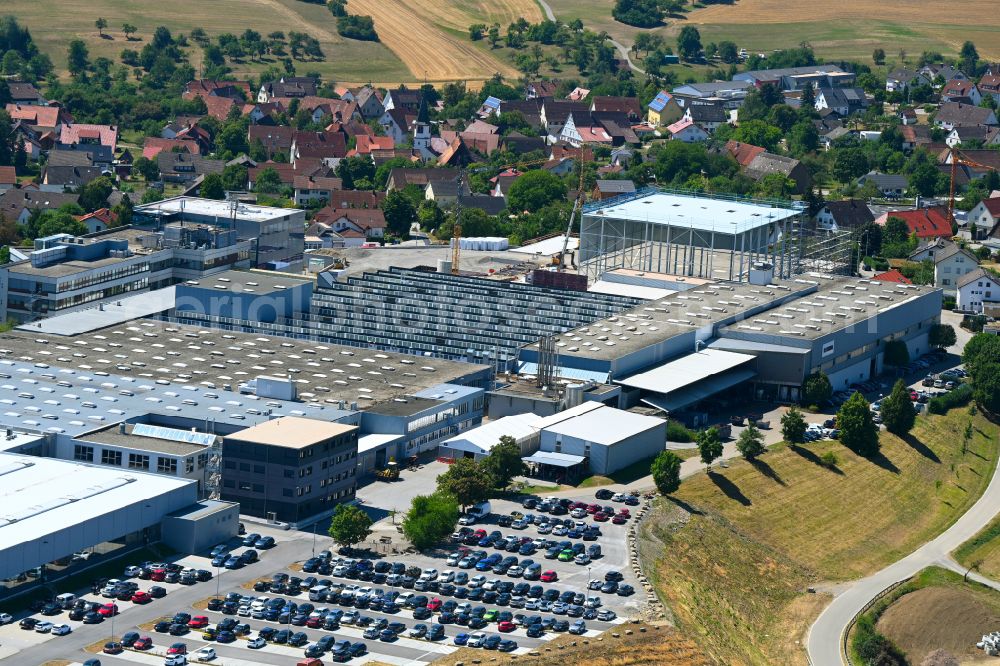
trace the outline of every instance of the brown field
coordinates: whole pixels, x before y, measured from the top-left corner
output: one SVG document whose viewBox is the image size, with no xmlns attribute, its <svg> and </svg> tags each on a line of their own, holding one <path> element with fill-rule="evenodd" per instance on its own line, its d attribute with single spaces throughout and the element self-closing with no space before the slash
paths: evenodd
<svg viewBox="0 0 1000 666">
<path fill-rule="evenodd" d="M 502 0 L 496 3 L 475 2 L 459 5 L 443 0 L 350 0 L 348 6 L 352 13 L 371 15 L 382 43 L 406 65 L 414 79 L 434 82 L 459 80 L 482 81 L 499 72 L 506 77 L 517 77 L 517 70 L 488 52 L 488 46 L 480 48 L 468 39 L 467 31 L 470 24 L 478 22 L 489 23 L 495 21 L 505 26 L 518 16 L 524 16 L 529 20 L 538 20 L 542 16 L 539 7 L 533 0 Z"/>
</svg>

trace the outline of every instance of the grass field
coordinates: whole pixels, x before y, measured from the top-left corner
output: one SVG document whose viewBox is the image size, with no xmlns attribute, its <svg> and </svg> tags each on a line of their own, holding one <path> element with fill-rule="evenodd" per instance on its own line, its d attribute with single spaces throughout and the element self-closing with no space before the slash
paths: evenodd
<svg viewBox="0 0 1000 666">
<path fill-rule="evenodd" d="M 1000 516 L 998 516 L 983 530 L 953 552 L 955 559 L 961 564 L 967 567 L 973 567 L 982 574 L 994 579 L 1000 578 Z"/>
<path fill-rule="evenodd" d="M 893 562 L 945 529 L 980 496 L 995 468 L 997 427 L 979 416 L 973 417 L 977 430 L 967 453 L 962 454 L 960 433 L 970 417 L 963 408 L 942 417 L 920 417 L 909 442 L 882 432 L 882 456 L 875 462 L 860 458 L 835 441 L 819 442 L 802 447 L 776 446 L 756 464 L 735 460 L 728 469 L 684 480 L 674 502 L 663 501 L 644 529 L 641 556 L 666 604 L 673 610 L 680 627 L 694 637 L 721 664 L 805 664 L 800 640 L 826 601 L 823 595 L 806 594 L 806 588 L 821 582 L 855 579 Z M 830 450 L 840 459 L 835 469 L 823 468 L 818 457 Z"/>
<path fill-rule="evenodd" d="M 140 49 L 157 26 L 164 25 L 177 35 L 201 26 L 211 37 L 226 32 L 238 34 L 248 28 L 265 34 L 274 30 L 306 32 L 319 40 L 326 57 L 322 62 L 296 62 L 298 71 L 316 70 L 332 82 L 357 84 L 371 82 L 385 85 L 403 82 L 483 81 L 497 72 L 514 77 L 517 73 L 505 60 L 491 53 L 486 42 L 474 44 L 467 39 L 470 23 L 499 21 L 504 27 L 521 15 L 531 22 L 541 19 L 541 11 L 535 0 L 500 0 L 489 3 L 484 0 L 349 0 L 350 12 L 373 15 L 381 43 L 348 40 L 337 35 L 334 19 L 324 5 L 291 0 L 180 0 L 167 4 L 145 0 L 130 2 L 123 0 L 66 0 L 60 3 L 60 21 L 51 20 L 51 5 L 30 0 L 5 0 L 0 12 L 12 14 L 28 27 L 40 48 L 51 56 L 60 72 L 65 70 L 66 44 L 75 37 L 86 41 L 92 58 L 103 56 L 117 61 L 122 48 Z M 274 62 L 266 59 L 262 62 L 247 61 L 233 65 L 235 75 L 250 76 Z M 124 22 L 138 26 L 138 40 L 127 42 L 119 29 Z M 101 39 L 93 23 L 98 16 L 107 19 L 109 26 Z M 191 49 L 191 60 L 197 69 L 199 49 Z"/>
<path fill-rule="evenodd" d="M 714 4 L 670 20 L 667 26 L 655 30 L 671 41 L 681 26 L 688 24 L 698 27 L 704 43 L 730 40 L 749 50 L 762 52 L 795 46 L 804 41 L 809 42 L 820 56 L 833 59 L 856 59 L 870 61 L 872 50 L 881 47 L 893 59 L 901 48 L 914 57 L 926 49 L 954 55 L 966 39 L 974 41 L 982 58 L 1000 58 L 1000 15 L 993 0 L 965 0 L 960 3 L 918 3 L 911 0 L 886 0 L 875 4 L 858 0 L 846 0 L 835 3 L 816 3 L 803 0 L 737 0 L 732 4 Z M 640 30 L 614 21 L 611 16 L 612 0 L 548 0 L 555 14 L 564 21 L 579 17 L 594 30 L 605 30 L 625 45 L 630 45 Z"/>
</svg>

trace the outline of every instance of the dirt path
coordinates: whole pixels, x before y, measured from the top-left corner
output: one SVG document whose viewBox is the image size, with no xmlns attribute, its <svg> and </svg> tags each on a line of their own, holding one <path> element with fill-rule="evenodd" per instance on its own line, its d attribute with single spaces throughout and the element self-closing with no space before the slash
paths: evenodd
<svg viewBox="0 0 1000 666">
<path fill-rule="evenodd" d="M 502 62 L 477 49 L 470 42 L 449 35 L 427 18 L 424 13 L 419 0 L 349 0 L 349 12 L 373 16 L 381 42 L 401 59 L 416 78 L 434 81 L 453 80 L 484 79 L 497 72 L 507 77 L 517 77 L 517 72 L 513 67 Z"/>
</svg>

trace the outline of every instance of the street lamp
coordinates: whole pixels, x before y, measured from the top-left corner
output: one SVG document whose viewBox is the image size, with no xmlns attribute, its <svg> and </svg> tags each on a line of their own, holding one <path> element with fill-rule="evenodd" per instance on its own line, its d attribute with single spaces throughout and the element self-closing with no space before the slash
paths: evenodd
<svg viewBox="0 0 1000 666">
<path fill-rule="evenodd" d="M 220 597 L 221 573 L 220 567 L 217 563 L 216 568 L 216 582 L 217 580 L 216 598 Z"/>
<path fill-rule="evenodd" d="M 318 521 L 315 521 L 313 527 L 312 551 L 312 556 L 315 557 L 316 553 L 316 543 L 317 535 Z"/>
</svg>

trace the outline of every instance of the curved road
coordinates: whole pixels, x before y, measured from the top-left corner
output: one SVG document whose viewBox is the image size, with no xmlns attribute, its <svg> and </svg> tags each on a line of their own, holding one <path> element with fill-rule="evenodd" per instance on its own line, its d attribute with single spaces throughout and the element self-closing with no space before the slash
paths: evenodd
<svg viewBox="0 0 1000 666">
<path fill-rule="evenodd" d="M 634 64 L 630 57 L 628 49 L 621 43 L 609 37 L 608 39 L 619 52 L 632 70 L 644 74 L 645 71 Z M 557 19 L 549 4 L 544 0 L 537 0 L 547 19 L 551 21 L 556 21 Z"/>
<path fill-rule="evenodd" d="M 857 581 L 837 596 L 822 613 L 810 629 L 807 641 L 808 654 L 812 666 L 842 666 L 841 639 L 849 623 L 863 608 L 867 603 L 892 584 L 907 579 L 928 566 L 937 565 L 964 573 L 963 569 L 951 558 L 950 552 L 972 537 L 990 522 L 1000 510 L 1000 466 L 998 466 L 986 490 L 980 499 L 947 530 L 906 557 L 868 577 Z M 994 582 L 972 573 L 969 578 L 996 587 Z"/>
</svg>

